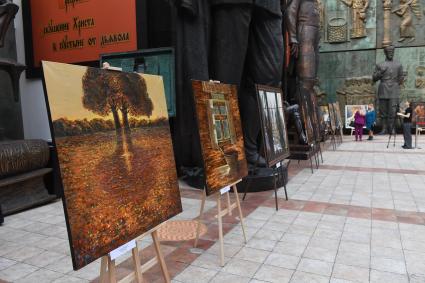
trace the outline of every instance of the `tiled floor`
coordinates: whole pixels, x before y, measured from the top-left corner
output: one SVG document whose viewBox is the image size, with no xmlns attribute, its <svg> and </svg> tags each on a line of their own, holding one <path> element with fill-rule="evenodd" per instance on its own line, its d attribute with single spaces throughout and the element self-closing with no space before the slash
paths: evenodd
<svg viewBox="0 0 425 283">
<path fill-rule="evenodd" d="M 280 210 L 276 212 L 272 192 L 250 194 L 242 204 L 246 220 L 248 243 L 244 243 L 240 226 L 237 218 L 228 216 L 224 217 L 225 267 L 218 266 L 217 226 L 215 217 L 215 201 L 208 200 L 205 221 L 209 229 L 207 234 L 202 237 L 197 250 L 192 249 L 193 242 L 181 243 L 163 243 L 162 248 L 174 283 L 231 282 L 280 282 L 400 282 L 425 283 L 425 150 L 421 149 L 406 152 L 398 147 L 386 149 L 387 137 L 378 138 L 372 142 L 354 143 L 349 137 L 337 150 L 324 152 L 325 164 L 312 175 L 307 163 L 291 164 L 291 180 L 287 187 L 291 201 L 284 201 L 283 190 L 279 191 Z M 95 263 L 77 272 L 72 271 L 61 203 L 56 203 L 6 218 L 6 224 L 0 228 L 0 279 L 12 282 L 86 282 L 98 278 L 99 262 Z M 175 219 L 193 219 L 199 214 L 200 191 L 182 189 L 184 212 Z M 147 282 L 163 282 L 159 274 L 159 267 L 146 273 Z M 147 239 L 141 242 L 146 261 L 152 253 L 151 241 Z M 128 271 L 128 261 L 125 257 L 119 260 L 121 272 Z M 425 146 L 425 138 L 419 141 Z"/>
<path fill-rule="evenodd" d="M 62 203 L 59 201 L 53 204 L 38 208 L 12 216 L 6 218 L 5 224 L 0 227 L 0 280 L 5 280 L 9 282 L 87 282 L 96 278 L 99 276 L 100 264 L 99 260 L 77 272 L 73 271 L 69 250 L 69 246 L 64 219 Z M 199 214 L 200 202 L 199 200 L 188 198 L 182 198 L 184 212 L 174 219 L 193 219 Z M 139 246 L 143 248 L 149 246 L 152 242 L 150 238 L 140 241 Z M 205 204 L 207 210 L 216 205 L 209 201 Z M 116 261 L 119 263 L 124 261 L 130 256 L 126 255 Z"/>
</svg>

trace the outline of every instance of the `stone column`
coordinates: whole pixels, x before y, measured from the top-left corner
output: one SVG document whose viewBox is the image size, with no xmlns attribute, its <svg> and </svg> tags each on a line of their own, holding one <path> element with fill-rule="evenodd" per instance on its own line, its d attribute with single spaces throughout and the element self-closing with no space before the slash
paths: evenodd
<svg viewBox="0 0 425 283">
<path fill-rule="evenodd" d="M 384 20 L 384 36 L 382 44 L 384 48 L 385 47 L 388 46 L 392 44 L 391 35 L 391 14 L 392 4 L 392 0 L 383 0 Z"/>
</svg>

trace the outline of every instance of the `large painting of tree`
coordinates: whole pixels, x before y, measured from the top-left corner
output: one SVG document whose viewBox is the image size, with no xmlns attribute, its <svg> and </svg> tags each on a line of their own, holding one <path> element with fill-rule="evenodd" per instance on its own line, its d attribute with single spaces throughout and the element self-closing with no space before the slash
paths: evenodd
<svg viewBox="0 0 425 283">
<path fill-rule="evenodd" d="M 79 269 L 154 228 L 182 211 L 168 119 L 168 114 L 162 77 L 142 74 L 119 72 L 72 65 L 48 62 L 43 62 L 43 68 L 51 126 L 53 140 L 57 153 L 63 189 L 63 199 L 74 269 Z"/>
</svg>

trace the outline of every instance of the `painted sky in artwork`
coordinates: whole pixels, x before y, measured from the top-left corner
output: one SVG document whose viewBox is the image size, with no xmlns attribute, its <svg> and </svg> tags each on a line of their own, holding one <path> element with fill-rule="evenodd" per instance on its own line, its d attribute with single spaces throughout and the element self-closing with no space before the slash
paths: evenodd
<svg viewBox="0 0 425 283">
<path fill-rule="evenodd" d="M 56 106 L 51 113 L 53 121 L 62 118 L 66 118 L 72 120 L 85 118 L 89 120 L 96 118 L 113 119 L 112 114 L 106 117 L 102 117 L 88 110 L 83 107 L 81 98 L 83 94 L 82 89 L 82 79 L 87 68 L 81 68 L 81 66 L 71 65 L 67 65 L 67 68 L 60 68 L 64 64 L 48 62 L 44 61 L 44 66 L 47 66 L 44 71 L 46 75 L 52 78 L 67 78 L 66 80 L 62 80 L 63 84 L 48 84 L 47 89 L 49 93 L 63 93 L 59 96 L 49 96 L 49 103 Z M 157 92 L 163 93 L 164 91 L 163 81 L 161 77 L 144 74 L 142 76 L 146 82 L 149 94 Z M 150 95 L 149 96 L 155 106 L 151 118 L 152 119 L 163 117 L 168 117 L 166 102 L 158 96 Z M 76 89 L 82 90 L 77 94 Z M 147 117 L 137 117 L 140 118 L 149 118 Z"/>
</svg>

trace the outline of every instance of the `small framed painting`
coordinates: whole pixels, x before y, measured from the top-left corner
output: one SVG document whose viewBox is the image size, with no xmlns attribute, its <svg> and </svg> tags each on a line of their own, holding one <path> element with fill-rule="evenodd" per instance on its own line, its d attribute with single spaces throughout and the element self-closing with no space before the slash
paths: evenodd
<svg viewBox="0 0 425 283">
<path fill-rule="evenodd" d="M 272 167 L 286 158 L 290 156 L 289 147 L 289 143 L 287 133 L 286 122 L 283 101 L 283 95 L 280 89 L 262 85 L 256 85 L 259 111 L 261 123 L 262 138 L 265 158 L 269 168 Z"/>
</svg>

